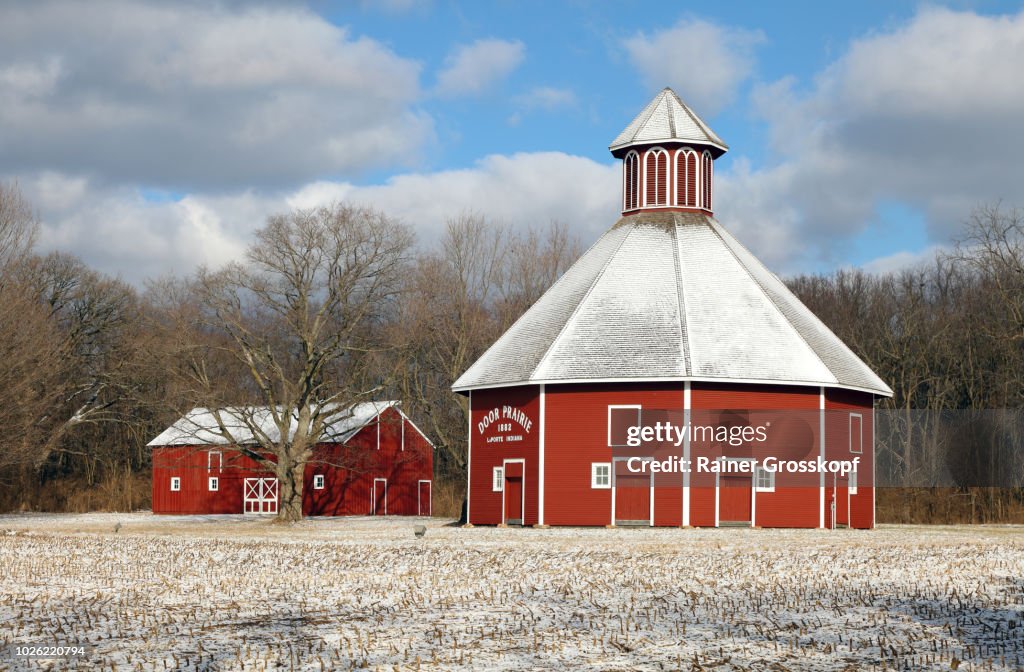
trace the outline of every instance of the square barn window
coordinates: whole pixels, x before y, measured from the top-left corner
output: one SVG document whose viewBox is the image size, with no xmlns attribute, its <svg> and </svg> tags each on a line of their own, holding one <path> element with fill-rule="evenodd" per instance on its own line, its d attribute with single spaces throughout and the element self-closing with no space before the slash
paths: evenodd
<svg viewBox="0 0 1024 672">
<path fill-rule="evenodd" d="M 607 489 L 611 488 L 611 467 L 610 463 L 592 463 L 592 482 L 591 487 L 597 489 Z"/>
<path fill-rule="evenodd" d="M 503 467 L 494 467 L 492 477 L 492 491 L 497 492 L 503 491 L 503 484 L 504 476 Z"/>
<path fill-rule="evenodd" d="M 755 491 L 760 492 L 774 492 L 775 488 L 775 472 L 768 470 L 763 467 L 757 467 L 755 474 Z"/>
<path fill-rule="evenodd" d="M 219 477 L 209 477 L 208 482 L 208 487 L 209 491 L 219 491 Z"/>
<path fill-rule="evenodd" d="M 181 481 L 180 477 L 172 477 L 170 480 L 170 491 L 180 491 Z"/>
<path fill-rule="evenodd" d="M 325 476 L 322 474 L 315 474 L 313 481 L 313 489 L 324 489 L 325 485 Z"/>
<path fill-rule="evenodd" d="M 627 446 L 629 428 L 641 425 L 641 405 L 608 405 L 607 410 L 608 416 L 607 437 L 608 447 L 622 447 Z"/>
</svg>

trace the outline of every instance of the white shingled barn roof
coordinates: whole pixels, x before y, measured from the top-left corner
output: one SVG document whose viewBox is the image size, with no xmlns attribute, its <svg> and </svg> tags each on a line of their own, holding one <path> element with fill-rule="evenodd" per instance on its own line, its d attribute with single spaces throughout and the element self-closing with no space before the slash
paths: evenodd
<svg viewBox="0 0 1024 672">
<path fill-rule="evenodd" d="M 747 250 L 712 217 L 691 211 L 637 214 L 623 218 L 597 241 L 540 299 L 453 384 L 454 391 L 520 384 L 631 381 L 709 381 L 789 384 L 848 388 L 891 397 L 892 390 Z"/>
<path fill-rule="evenodd" d="M 206 408 L 194 408 L 146 445 L 151 446 L 225 445 L 229 443 L 220 431 L 217 419 L 212 411 Z M 237 445 L 249 445 L 257 443 L 250 428 L 254 427 L 271 441 L 277 441 L 281 435 L 267 406 L 226 408 L 220 411 L 221 420 Z M 385 410 L 399 405 L 399 401 L 360 402 L 346 408 L 340 408 L 329 420 L 321 441 L 344 443 Z M 293 436 L 298 421 L 294 417 L 288 436 Z"/>
<path fill-rule="evenodd" d="M 655 97 L 611 144 L 609 148 L 612 152 L 634 144 L 648 145 L 665 142 L 699 143 L 717 148 L 724 153 L 729 147 L 669 88 L 665 88 Z"/>
</svg>

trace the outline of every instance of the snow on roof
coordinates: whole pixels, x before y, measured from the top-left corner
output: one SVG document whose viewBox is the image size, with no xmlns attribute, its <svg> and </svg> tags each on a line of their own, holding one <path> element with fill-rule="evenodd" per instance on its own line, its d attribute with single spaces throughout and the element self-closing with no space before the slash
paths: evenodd
<svg viewBox="0 0 1024 672">
<path fill-rule="evenodd" d="M 635 144 L 650 144 L 662 142 L 688 142 L 709 145 L 719 149 L 723 154 L 729 147 L 686 105 L 672 89 L 665 87 L 615 139 L 608 148 L 613 151 Z"/>
<path fill-rule="evenodd" d="M 199 407 L 193 409 L 146 445 L 155 446 L 225 445 L 230 443 L 220 432 L 217 418 L 211 409 Z M 256 444 L 251 427 L 253 427 L 273 441 L 279 440 L 280 434 L 269 408 L 264 406 L 226 408 L 220 411 L 220 420 L 238 445 Z M 337 411 L 330 416 L 321 441 L 344 443 L 386 409 L 400 406 L 398 401 L 373 401 L 359 403 L 344 408 L 339 406 Z M 288 436 L 293 436 L 297 425 L 297 420 L 293 414 Z"/>
<path fill-rule="evenodd" d="M 621 219 L 453 384 L 454 391 L 518 384 L 602 381 L 692 380 L 790 384 L 850 388 L 891 397 L 891 389 L 768 270 L 709 215 L 691 212 L 641 213 Z"/>
</svg>

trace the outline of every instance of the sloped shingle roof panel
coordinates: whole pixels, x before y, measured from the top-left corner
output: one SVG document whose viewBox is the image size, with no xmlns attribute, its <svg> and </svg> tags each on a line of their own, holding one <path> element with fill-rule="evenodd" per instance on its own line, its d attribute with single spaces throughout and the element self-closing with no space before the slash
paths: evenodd
<svg viewBox="0 0 1024 672">
<path fill-rule="evenodd" d="M 626 230 L 613 230 L 603 236 L 515 323 L 463 374 L 462 379 L 475 381 L 472 386 L 504 384 L 531 379 L 542 359 L 578 308 L 628 233 Z"/>
<path fill-rule="evenodd" d="M 642 213 L 621 219 L 452 386 L 457 391 L 501 385 L 634 379 L 641 380 L 714 380 L 817 385 L 847 387 L 890 396 L 892 391 L 772 274 L 709 216 L 697 213 Z"/>
<path fill-rule="evenodd" d="M 146 445 L 155 446 L 228 445 L 228 441 L 220 430 L 218 420 L 214 412 L 207 408 L 194 408 Z M 280 432 L 268 407 L 238 407 L 222 409 L 219 413 L 220 421 L 238 446 L 257 443 L 256 436 L 261 434 L 271 441 L 279 441 Z M 386 409 L 400 405 L 397 401 L 360 402 L 346 408 L 339 407 L 332 415 L 320 440 L 344 443 Z M 298 423 L 293 416 L 289 436 L 293 436 Z"/>
<path fill-rule="evenodd" d="M 614 140 L 609 148 L 613 151 L 635 144 L 647 144 L 672 141 L 704 144 L 716 147 L 724 152 L 729 148 L 679 97 L 676 93 L 668 88 L 664 88 Z"/>
<path fill-rule="evenodd" d="M 681 332 L 672 248 L 674 243 L 673 231 L 662 227 L 630 227 L 622 243 L 548 352 L 535 374 L 540 377 L 563 378 L 586 377 L 594 366 L 599 366 L 610 377 L 631 377 L 638 371 L 667 376 L 675 375 L 684 365 L 681 346 Z"/>
</svg>

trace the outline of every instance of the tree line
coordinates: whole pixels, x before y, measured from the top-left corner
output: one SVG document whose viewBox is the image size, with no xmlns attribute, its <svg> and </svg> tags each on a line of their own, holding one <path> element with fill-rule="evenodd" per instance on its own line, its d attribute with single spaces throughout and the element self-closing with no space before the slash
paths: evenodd
<svg viewBox="0 0 1024 672">
<path fill-rule="evenodd" d="M 37 217 L 15 184 L 0 184 L 0 508 L 57 510 L 132 509 L 148 505 L 150 464 L 146 443 L 192 407 L 271 406 L 279 429 L 298 418 L 303 431 L 259 437 L 255 453 L 282 482 L 282 515 L 296 517 L 301 501 L 301 469 L 332 409 L 369 399 L 396 399 L 435 443 L 435 511 L 457 516 L 465 484 L 467 404 L 449 385 L 567 269 L 583 249 L 563 223 L 519 232 L 472 213 L 453 218 L 437 243 L 417 242 L 410 227 L 376 210 L 340 204 L 273 215 L 256 233 L 243 259 L 181 277 L 156 278 L 141 289 L 96 271 L 71 254 L 36 251 Z M 1021 408 L 1024 390 L 1024 223 L 1018 211 L 993 205 L 977 209 L 966 222 L 957 248 L 920 267 L 882 275 L 850 270 L 791 278 L 789 287 L 894 389 L 894 398 L 879 401 L 885 409 L 947 409 Z M 893 447 L 908 460 L 927 460 L 928 445 Z M 1002 493 L 998 505 L 1019 509 L 1019 493 Z M 995 503 L 970 499 L 974 506 L 993 507 Z"/>
</svg>

